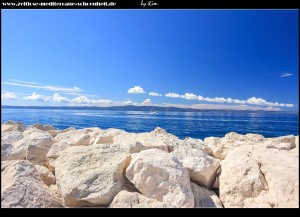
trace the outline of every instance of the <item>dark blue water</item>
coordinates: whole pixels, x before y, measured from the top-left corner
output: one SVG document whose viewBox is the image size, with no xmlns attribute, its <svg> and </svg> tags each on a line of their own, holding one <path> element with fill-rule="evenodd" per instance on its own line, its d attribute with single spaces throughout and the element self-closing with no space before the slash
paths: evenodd
<svg viewBox="0 0 300 217">
<path fill-rule="evenodd" d="M 192 112 L 160 112 L 157 114 L 151 114 L 150 112 L 128 111 L 108 111 L 86 110 L 59 110 L 37 109 L 2 109 L 1 123 L 10 120 L 23 122 L 27 126 L 37 123 L 45 124 L 49 124 L 58 129 L 64 129 L 70 127 L 74 127 L 77 129 L 89 127 L 98 127 L 102 129 L 113 128 L 117 128 L 122 129 L 128 132 L 147 132 L 151 131 L 156 127 L 161 127 L 182 139 L 186 137 L 198 138 L 203 139 L 209 136 L 215 136 L 222 137 L 227 133 L 232 131 L 243 134 L 250 133 L 256 133 L 264 135 L 266 137 L 274 137 L 291 134 L 299 135 L 299 115 L 294 113 L 282 112 L 267 112 L 235 111 L 214 111 Z"/>
</svg>

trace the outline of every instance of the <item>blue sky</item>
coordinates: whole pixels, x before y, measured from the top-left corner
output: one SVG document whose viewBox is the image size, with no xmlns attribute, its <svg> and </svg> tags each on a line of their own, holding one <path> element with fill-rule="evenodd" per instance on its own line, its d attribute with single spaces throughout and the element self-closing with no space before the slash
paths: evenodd
<svg viewBox="0 0 300 217">
<path fill-rule="evenodd" d="M 201 108 L 291 110 L 298 110 L 299 86 L 298 58 L 299 38 L 298 10 L 2 10 L 2 64 L 1 99 L 3 105 L 91 105 L 100 106 L 123 105 L 151 105 Z"/>
</svg>

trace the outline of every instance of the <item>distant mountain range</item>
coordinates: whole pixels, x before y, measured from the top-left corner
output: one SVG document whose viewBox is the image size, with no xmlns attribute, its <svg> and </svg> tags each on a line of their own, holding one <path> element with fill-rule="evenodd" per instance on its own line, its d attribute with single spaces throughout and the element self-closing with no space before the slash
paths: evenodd
<svg viewBox="0 0 300 217">
<path fill-rule="evenodd" d="M 18 106 L 2 105 L 1 108 L 14 109 L 53 109 L 74 110 L 100 110 L 121 111 L 147 111 L 151 112 L 155 111 L 168 112 L 193 112 L 214 111 L 228 111 L 243 112 L 247 110 L 237 110 L 205 109 L 197 109 L 187 108 L 169 107 L 147 106 L 135 106 L 131 105 L 121 106 L 99 107 L 95 106 Z M 255 110 L 251 110 L 251 112 L 271 112 L 273 111 Z M 286 111 L 289 113 L 300 113 L 297 111 Z"/>
</svg>

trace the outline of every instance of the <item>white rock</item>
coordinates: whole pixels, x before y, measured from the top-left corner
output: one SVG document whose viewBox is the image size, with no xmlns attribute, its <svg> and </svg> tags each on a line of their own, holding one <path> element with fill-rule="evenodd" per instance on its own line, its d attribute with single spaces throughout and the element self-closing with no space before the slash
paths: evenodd
<svg viewBox="0 0 300 217">
<path fill-rule="evenodd" d="M 43 166 L 39 165 L 35 165 L 35 167 L 41 179 L 47 186 L 54 185 L 55 185 L 56 182 L 55 177 L 51 171 L 47 168 Z"/>
<path fill-rule="evenodd" d="M 50 148 L 54 141 L 53 140 L 51 135 L 47 132 L 44 132 L 40 133 L 33 133 L 28 136 L 25 137 L 21 140 L 15 143 L 16 144 L 20 145 L 22 147 L 27 147 L 26 152 L 26 159 L 32 162 L 32 163 L 47 166 L 47 160 L 46 156 Z"/>
<path fill-rule="evenodd" d="M 290 143 L 285 143 L 281 142 L 279 143 L 275 143 L 271 141 L 272 142 L 267 142 L 263 143 L 266 145 L 266 148 L 270 148 L 282 150 L 290 150 L 294 148 L 294 146 Z"/>
<path fill-rule="evenodd" d="M 61 200 L 57 198 L 50 188 L 41 181 L 36 170 L 34 166 L 31 162 L 22 160 L 23 161 L 5 161 L 1 162 L 1 207 L 4 208 L 30 208 L 53 207 L 62 207 Z"/>
<path fill-rule="evenodd" d="M 163 202 L 171 206 L 180 207 L 194 207 L 194 200 L 190 185 L 190 181 L 187 169 L 183 167 L 177 158 L 167 152 L 157 149 L 150 149 L 142 151 L 139 153 L 132 154 L 132 160 L 126 171 L 126 176 L 144 196 L 155 199 L 158 201 Z"/>
<path fill-rule="evenodd" d="M 168 205 L 162 202 L 157 201 L 154 199 L 148 198 L 136 192 L 129 192 L 125 190 L 123 190 L 117 194 L 110 205 L 111 208 L 165 208 L 169 207 Z"/>
<path fill-rule="evenodd" d="M 191 187 L 194 197 L 195 204 L 194 207 L 201 208 L 223 208 L 222 203 L 214 191 L 212 191 L 200 186 L 195 183 L 191 182 Z"/>
<path fill-rule="evenodd" d="M 245 134 L 247 135 L 238 134 L 234 132 L 231 132 L 226 134 L 223 138 L 213 137 L 209 137 L 204 140 L 212 150 L 212 155 L 216 158 L 221 159 L 219 160 L 224 160 L 228 153 L 238 147 L 243 146 L 247 146 L 256 145 L 256 144 L 265 142 L 266 140 L 262 135 L 256 134 Z"/>
<path fill-rule="evenodd" d="M 1 135 L 1 144 L 12 144 L 17 141 L 22 139 L 23 137 L 23 133 L 18 131 L 9 131 L 5 132 L 2 132 Z"/>
<path fill-rule="evenodd" d="M 123 144 L 121 143 L 130 144 L 135 144 L 139 143 L 142 145 L 140 150 L 139 151 L 156 148 L 168 152 L 168 147 L 166 143 L 161 139 L 152 135 L 151 133 L 123 133 L 125 134 L 116 135 L 113 139 L 114 143 Z"/>
<path fill-rule="evenodd" d="M 115 196 L 122 188 L 124 184 L 124 174 L 125 166 L 129 164 L 130 155 L 125 153 L 124 150 L 114 145 L 101 145 L 86 146 L 73 146 L 64 150 L 56 160 L 55 165 L 56 182 L 60 192 L 64 199 L 65 205 L 70 207 L 85 206 L 108 206 Z"/>
<path fill-rule="evenodd" d="M 289 143 L 291 148 L 295 148 L 296 147 L 295 142 L 295 136 L 291 135 L 286 135 L 288 136 L 284 136 L 273 138 L 268 138 L 267 140 L 268 142 L 277 143 Z"/>
<path fill-rule="evenodd" d="M 204 151 L 209 155 L 212 155 L 213 153 L 212 149 L 205 143 L 202 140 L 198 139 L 189 138 L 185 138 L 182 143 L 178 148 L 184 146 L 186 146 L 190 148 L 203 150 Z"/>
<path fill-rule="evenodd" d="M 36 124 L 29 126 L 29 129 L 31 127 L 42 130 L 42 131 L 46 131 L 55 130 L 55 128 L 53 126 L 49 125 L 45 124 L 47 125 L 39 124 Z"/>
<path fill-rule="evenodd" d="M 174 151 L 172 153 L 182 164 L 187 169 L 189 173 L 190 179 L 200 185 L 210 189 L 215 181 L 216 175 L 219 169 L 220 161 L 210 156 L 204 151 L 200 149 L 198 149 L 190 148 L 186 146 L 181 146 L 183 147 L 178 148 Z"/>
<path fill-rule="evenodd" d="M 1 125 L 1 132 L 13 131 L 17 131 L 22 132 L 25 130 L 24 124 L 19 122 L 9 121 L 5 122 L 5 123 Z"/>
<path fill-rule="evenodd" d="M 52 138 L 48 133 L 34 128 L 31 128 L 31 129 L 24 131 L 22 139 L 15 141 L 11 144 L 1 144 L 1 154 L 3 158 L 2 160 L 24 160 L 28 155 L 28 159 L 36 163 L 44 163 L 46 159 L 45 158 L 46 153 L 44 153 L 48 151 L 50 145 L 53 143 Z M 40 152 L 41 155 L 36 156 L 36 151 Z M 31 146 L 29 150 L 29 153 L 28 150 L 29 146 Z M 40 162 L 40 160 L 42 161 L 44 162 Z"/>
<path fill-rule="evenodd" d="M 19 158 L 18 155 L 17 155 L 13 153 L 17 153 L 13 144 L 14 143 L 22 139 L 23 137 L 23 136 L 22 132 L 16 131 L 7 131 L 5 132 L 1 132 L 1 161 L 8 160 L 14 160 Z M 24 160 L 24 157 L 23 158 Z"/>
<path fill-rule="evenodd" d="M 229 153 L 226 158 L 222 163 L 222 170 L 219 178 L 220 184 L 220 198 L 223 203 L 224 207 L 299 207 L 299 158 L 288 151 L 273 149 L 269 149 L 260 145 L 254 146 L 245 146 L 237 148 Z"/>
<path fill-rule="evenodd" d="M 167 146 L 169 152 L 171 152 L 176 149 L 175 148 L 180 146 L 182 144 L 182 140 L 181 140 L 176 136 L 167 132 L 167 131 L 159 127 L 158 127 L 151 131 L 151 136 L 160 140 L 164 142 Z"/>
<path fill-rule="evenodd" d="M 69 130 L 69 131 L 62 133 L 59 134 L 54 138 L 56 142 L 65 142 L 70 146 L 80 146 L 78 145 L 84 146 L 92 144 L 90 142 L 91 136 L 86 131 L 82 130 Z"/>
</svg>

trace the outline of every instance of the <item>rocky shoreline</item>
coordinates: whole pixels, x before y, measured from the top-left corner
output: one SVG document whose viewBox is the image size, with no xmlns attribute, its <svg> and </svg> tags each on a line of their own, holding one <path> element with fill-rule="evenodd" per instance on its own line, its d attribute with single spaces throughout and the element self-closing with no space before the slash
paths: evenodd
<svg viewBox="0 0 300 217">
<path fill-rule="evenodd" d="M 9 121 L 1 125 L 1 207 L 5 208 L 14 207 L 78 207 L 146 208 L 151 207 L 161 208 L 165 207 L 176 208 L 184 207 L 189 208 L 198 207 L 220 208 L 237 207 L 299 207 L 299 136 L 290 135 L 274 138 L 266 138 L 258 134 L 249 134 L 243 135 L 232 132 L 227 134 L 222 138 L 208 137 L 203 140 L 190 138 L 182 140 L 159 127 L 148 133 L 130 133 L 117 129 L 110 129 L 104 130 L 97 128 L 55 130 L 51 125 L 36 124 L 25 128 L 23 124 L 18 122 Z"/>
</svg>

